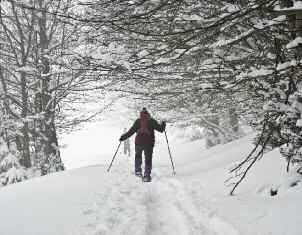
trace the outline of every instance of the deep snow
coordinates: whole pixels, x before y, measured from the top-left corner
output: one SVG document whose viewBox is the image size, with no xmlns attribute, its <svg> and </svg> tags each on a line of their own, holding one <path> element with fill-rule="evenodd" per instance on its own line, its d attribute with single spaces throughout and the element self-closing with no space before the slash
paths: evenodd
<svg viewBox="0 0 302 235">
<path fill-rule="evenodd" d="M 110 173 L 106 172 L 108 165 L 95 165 L 66 171 L 8 186 L 0 189 L 0 235 L 103 235 L 107 234 L 156 235 L 172 234 L 187 235 L 210 235 L 214 234 L 223 235 L 300 235 L 302 230 L 302 217 L 298 214 L 302 209 L 301 203 L 302 189 L 299 176 L 285 173 L 285 162 L 280 157 L 278 150 L 267 153 L 251 172 L 248 177 L 239 188 L 235 196 L 228 196 L 229 188 L 225 187 L 224 182 L 229 168 L 246 155 L 251 147 L 251 136 L 223 145 L 208 150 L 204 150 L 202 141 L 186 142 L 179 140 L 170 141 L 173 157 L 175 161 L 177 175 L 173 176 L 166 146 L 162 144 L 158 145 L 154 155 L 153 183 L 144 183 L 132 173 L 133 165 L 132 160 L 119 153 Z M 272 197 L 269 192 L 272 187 L 278 189 L 278 194 Z M 297 182 L 296 186 L 290 187 L 291 182 Z"/>
</svg>

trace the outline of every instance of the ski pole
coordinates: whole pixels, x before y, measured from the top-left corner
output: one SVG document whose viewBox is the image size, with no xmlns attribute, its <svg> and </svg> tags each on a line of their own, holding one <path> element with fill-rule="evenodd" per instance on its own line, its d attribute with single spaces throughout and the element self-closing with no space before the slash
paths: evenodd
<svg viewBox="0 0 302 235">
<path fill-rule="evenodd" d="M 122 142 L 121 140 L 120 142 L 115 153 L 111 162 L 107 170 L 107 172 L 109 172 L 111 168 L 112 165 L 117 153 Z"/>
<path fill-rule="evenodd" d="M 175 175 L 176 174 L 174 165 L 173 160 L 172 158 L 170 149 L 168 140 L 167 136 L 166 131 L 164 131 L 166 139 L 168 149 L 171 162 L 173 170 L 173 175 Z"/>
</svg>

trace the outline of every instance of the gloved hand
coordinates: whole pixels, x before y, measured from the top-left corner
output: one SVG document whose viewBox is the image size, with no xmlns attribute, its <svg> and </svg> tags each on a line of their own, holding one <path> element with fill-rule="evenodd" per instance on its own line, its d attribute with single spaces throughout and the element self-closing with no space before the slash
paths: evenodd
<svg viewBox="0 0 302 235">
<path fill-rule="evenodd" d="M 120 139 L 119 137 L 119 141 L 124 141 L 126 139 L 124 135 L 121 135 Z"/>
</svg>

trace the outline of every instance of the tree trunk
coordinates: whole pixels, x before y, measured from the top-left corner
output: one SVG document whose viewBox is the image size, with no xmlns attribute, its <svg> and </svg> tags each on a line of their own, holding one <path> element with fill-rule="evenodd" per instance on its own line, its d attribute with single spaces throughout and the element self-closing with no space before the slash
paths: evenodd
<svg viewBox="0 0 302 235">
<path fill-rule="evenodd" d="M 22 148 L 20 152 L 22 153 L 22 156 L 19 163 L 27 168 L 31 168 L 30 149 L 30 142 L 28 125 L 27 121 L 24 121 L 24 123 L 21 131 L 22 133 Z M 26 78 L 26 74 L 23 72 L 20 73 L 21 79 L 21 89 L 22 105 L 22 109 L 21 116 L 23 119 L 27 119 L 26 118 L 28 114 L 28 94 Z"/>
<path fill-rule="evenodd" d="M 46 11 L 43 10 L 39 19 L 39 40 L 40 53 L 41 73 L 39 78 L 40 82 L 40 91 L 37 96 L 40 112 L 43 112 L 44 119 L 40 120 L 41 131 L 46 138 L 43 141 L 43 148 L 44 161 L 42 164 L 42 175 L 50 172 L 48 171 L 53 171 L 64 170 L 62 169 L 57 169 L 57 164 L 61 166 L 61 162 L 60 153 L 58 149 L 58 143 L 56 130 L 54 120 L 55 112 L 54 101 L 50 93 L 50 89 L 51 75 L 49 75 L 50 71 L 50 64 L 49 60 L 46 55 L 46 51 L 48 50 L 49 46 L 49 39 L 47 33 L 47 16 Z M 40 9 L 44 9 L 43 1 L 39 2 Z M 47 169 L 43 168 L 47 165 Z M 49 169 L 54 167 L 56 169 Z"/>
<path fill-rule="evenodd" d="M 239 121 L 238 116 L 236 112 L 236 109 L 232 107 L 232 108 L 229 109 L 229 118 L 230 124 L 229 122 L 232 132 L 233 130 L 234 134 L 237 134 L 239 131 Z"/>
</svg>

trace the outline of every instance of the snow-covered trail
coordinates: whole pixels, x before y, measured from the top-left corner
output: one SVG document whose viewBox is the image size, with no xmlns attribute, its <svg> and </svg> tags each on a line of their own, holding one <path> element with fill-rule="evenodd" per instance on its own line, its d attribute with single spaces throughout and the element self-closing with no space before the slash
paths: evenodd
<svg viewBox="0 0 302 235">
<path fill-rule="evenodd" d="M 43 177 L 33 179 L 9 186 L 0 189 L 0 207 L 4 213 L 0 213 L 0 222 L 0 231 L 0 235 L 130 235 L 169 235 L 173 234 L 186 235 L 235 235 L 239 234 L 230 225 L 217 217 L 213 211 L 206 207 L 208 201 L 200 202 L 200 198 L 194 197 L 194 186 L 187 187 L 185 181 L 168 173 L 166 166 L 157 166 L 153 171 L 153 180 L 149 183 L 143 183 L 141 179 L 131 173 L 132 166 L 125 158 L 115 164 L 109 174 L 106 170 L 107 166 L 98 165 L 57 173 Z M 122 155 L 118 159 L 123 159 Z"/>
<path fill-rule="evenodd" d="M 146 196 L 145 194 L 148 216 L 149 216 L 147 229 L 146 230 L 146 234 L 158 235 L 165 234 L 175 234 L 192 235 L 203 234 L 208 235 L 217 234 L 212 230 L 207 228 L 202 220 L 201 215 L 184 190 L 181 183 L 177 179 L 161 178 L 155 177 L 154 181 L 146 186 Z"/>
<path fill-rule="evenodd" d="M 99 235 L 113 234 L 117 235 L 121 234 L 142 235 L 168 235 L 172 234 L 191 235 L 223 235 L 237 235 L 237 232 L 231 225 L 215 216 L 209 209 L 199 208 L 194 202 L 193 194 L 187 194 L 191 191 L 184 186 L 182 182 L 175 177 L 161 175 L 160 169 L 154 170 L 153 175 L 153 179 L 151 183 L 142 183 L 140 178 L 138 178 L 129 172 L 129 166 L 120 166 L 111 173 L 114 179 L 111 185 L 107 185 L 106 191 L 103 189 L 98 192 L 95 201 L 82 213 L 89 218 L 87 224 L 78 233 L 82 235 L 90 234 Z"/>
<path fill-rule="evenodd" d="M 116 159 L 111 171 L 107 173 L 107 165 L 94 165 L 52 174 L 42 177 L 34 178 L 20 183 L 0 188 L 0 235 L 176 235 L 284 235 L 301 235 L 302 217 L 298 215 L 301 210 L 302 181 L 301 176 L 284 174 L 284 165 L 280 160 L 280 155 L 277 150 L 266 153 L 264 157 L 251 172 L 248 180 L 244 181 L 234 198 L 228 195 L 229 189 L 225 187 L 224 181 L 227 177 L 227 170 L 251 148 L 250 136 L 231 143 L 215 147 L 207 151 L 200 151 L 203 142 L 198 141 L 190 143 L 176 144 L 172 146 L 177 175 L 173 177 L 166 147 L 161 151 L 158 147 L 154 154 L 153 182 L 145 183 L 131 173 L 133 158 L 127 159 L 121 153 Z M 270 188 L 278 185 L 278 195 L 270 197 Z M 293 187 L 292 182 L 298 182 Z"/>
</svg>

